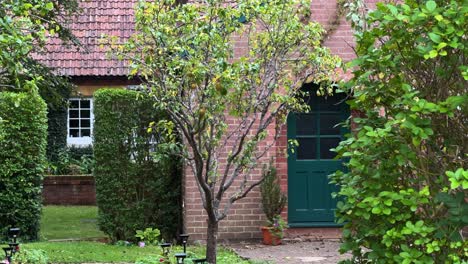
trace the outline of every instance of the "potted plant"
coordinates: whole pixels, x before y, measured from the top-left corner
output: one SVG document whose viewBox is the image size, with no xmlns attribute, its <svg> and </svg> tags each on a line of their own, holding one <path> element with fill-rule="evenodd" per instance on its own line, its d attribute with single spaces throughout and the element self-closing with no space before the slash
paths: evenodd
<svg viewBox="0 0 468 264">
<path fill-rule="evenodd" d="M 270 166 L 263 168 L 263 181 L 260 187 L 262 202 L 262 207 L 267 219 L 267 225 L 262 227 L 263 239 L 263 243 L 269 245 L 277 245 L 281 244 L 281 240 L 283 237 L 286 225 L 285 221 L 281 217 L 281 213 L 286 204 L 287 199 L 284 193 L 282 193 L 277 176 L 276 168 L 272 167 L 270 163 Z"/>
</svg>

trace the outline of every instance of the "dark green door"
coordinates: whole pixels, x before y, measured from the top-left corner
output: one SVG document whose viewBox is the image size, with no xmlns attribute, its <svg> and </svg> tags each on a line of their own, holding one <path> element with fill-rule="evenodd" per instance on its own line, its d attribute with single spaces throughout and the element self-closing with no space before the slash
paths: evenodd
<svg viewBox="0 0 468 264">
<path fill-rule="evenodd" d="M 331 193 L 336 191 L 336 186 L 329 183 L 328 175 L 342 168 L 342 161 L 334 159 L 335 155 L 330 149 L 336 147 L 343 137 L 345 130 L 338 124 L 349 116 L 348 106 L 344 102 L 345 96 L 336 95 L 332 97 L 314 96 L 315 92 L 311 91 L 311 96 L 307 100 L 311 108 L 310 113 L 293 113 L 288 116 L 288 139 L 296 139 L 299 144 L 293 151 L 289 151 L 288 162 L 288 221 L 291 226 L 325 226 L 334 224 L 334 213 L 336 206 L 336 200 L 331 198 Z"/>
</svg>

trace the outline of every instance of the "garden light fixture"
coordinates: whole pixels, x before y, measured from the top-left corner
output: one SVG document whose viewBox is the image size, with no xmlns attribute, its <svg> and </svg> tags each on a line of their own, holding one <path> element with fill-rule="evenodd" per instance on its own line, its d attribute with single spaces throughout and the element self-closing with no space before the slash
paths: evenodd
<svg viewBox="0 0 468 264">
<path fill-rule="evenodd" d="M 162 249 L 163 253 L 164 256 L 168 256 L 168 255 L 170 251 L 170 247 L 173 245 L 170 243 L 164 243 L 160 244 L 160 245 Z"/>
<path fill-rule="evenodd" d="M 20 230 L 20 228 L 10 228 L 9 231 L 9 237 L 13 239 L 13 243 L 16 243 L 17 242 L 17 238 L 19 234 Z"/>
<path fill-rule="evenodd" d="M 186 259 L 187 254 L 185 253 L 176 253 L 175 256 L 177 260 L 177 264 L 183 264 L 184 262 L 185 257 Z"/>
<path fill-rule="evenodd" d="M 5 253 L 6 260 L 9 262 L 7 263 L 11 263 L 13 254 L 14 254 L 13 247 L 4 247 L 3 249 Z"/>
<path fill-rule="evenodd" d="M 180 234 L 179 236 L 182 241 L 183 246 L 184 250 L 184 253 L 186 253 L 186 246 L 189 236 L 188 234 Z"/>
</svg>

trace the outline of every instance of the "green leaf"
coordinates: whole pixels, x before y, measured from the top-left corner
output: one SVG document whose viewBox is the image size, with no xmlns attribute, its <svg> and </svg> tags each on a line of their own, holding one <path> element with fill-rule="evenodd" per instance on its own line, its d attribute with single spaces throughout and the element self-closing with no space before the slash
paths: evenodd
<svg viewBox="0 0 468 264">
<path fill-rule="evenodd" d="M 440 43 L 441 42 L 441 38 L 438 34 L 431 32 L 429 33 L 428 34 L 428 35 L 432 41 L 436 43 Z"/>
<path fill-rule="evenodd" d="M 438 53 L 438 51 L 436 50 L 431 50 L 428 55 L 429 58 L 433 58 L 437 57 Z"/>
<path fill-rule="evenodd" d="M 54 4 L 51 2 L 47 2 L 45 6 L 46 10 L 51 11 L 54 9 Z"/>
<path fill-rule="evenodd" d="M 429 12 L 433 12 L 437 7 L 437 5 L 435 1 L 427 1 L 426 4 L 426 8 Z"/>
<path fill-rule="evenodd" d="M 443 20 L 443 16 L 439 14 L 435 16 L 435 19 L 440 22 L 441 21 Z"/>
<path fill-rule="evenodd" d="M 437 49 L 439 50 L 447 46 L 447 43 L 443 42 L 442 42 L 437 45 Z"/>
</svg>

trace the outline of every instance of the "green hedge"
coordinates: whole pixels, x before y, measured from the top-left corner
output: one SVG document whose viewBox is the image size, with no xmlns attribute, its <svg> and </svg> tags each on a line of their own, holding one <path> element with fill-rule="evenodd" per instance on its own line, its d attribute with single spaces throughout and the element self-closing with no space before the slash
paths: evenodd
<svg viewBox="0 0 468 264">
<path fill-rule="evenodd" d="M 47 108 L 43 100 L 37 95 L 29 93 L 20 93 L 0 92 L 0 120 L 2 120 L 0 127 L 0 231 L 0 240 L 4 240 L 8 229 L 13 226 L 20 227 L 23 240 L 36 240 L 38 236 L 41 207 L 41 195 L 43 174 L 46 162 L 45 158 L 47 139 Z"/>
<path fill-rule="evenodd" d="M 157 155 L 157 159 L 150 143 L 154 136 L 159 143 L 165 142 L 165 138 L 157 134 L 148 132 L 148 127 L 151 121 L 157 121 L 164 118 L 164 114 L 156 111 L 153 106 L 153 102 L 149 98 L 138 92 L 118 89 L 102 89 L 95 93 L 94 155 L 96 163 L 94 173 L 96 180 L 96 189 L 97 203 L 99 210 L 99 225 L 102 231 L 109 235 L 112 240 L 135 240 L 136 230 L 143 229 L 148 227 L 159 228 L 166 239 L 171 239 L 178 231 L 181 221 L 181 177 L 180 160 L 170 155 Z"/>
</svg>

